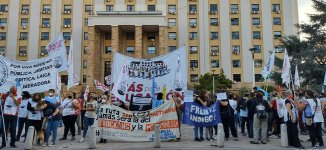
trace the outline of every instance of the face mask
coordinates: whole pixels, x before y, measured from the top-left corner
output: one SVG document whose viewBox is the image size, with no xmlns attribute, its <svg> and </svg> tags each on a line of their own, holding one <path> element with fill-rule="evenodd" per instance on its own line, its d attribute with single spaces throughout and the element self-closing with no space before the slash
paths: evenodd
<svg viewBox="0 0 326 150">
<path fill-rule="evenodd" d="M 68 96 L 69 99 L 72 99 L 72 96 Z"/>
<path fill-rule="evenodd" d="M 53 96 L 53 93 L 49 93 L 49 96 Z"/>
<path fill-rule="evenodd" d="M 102 99 L 101 102 L 104 103 L 107 101 L 104 99 Z"/>
</svg>

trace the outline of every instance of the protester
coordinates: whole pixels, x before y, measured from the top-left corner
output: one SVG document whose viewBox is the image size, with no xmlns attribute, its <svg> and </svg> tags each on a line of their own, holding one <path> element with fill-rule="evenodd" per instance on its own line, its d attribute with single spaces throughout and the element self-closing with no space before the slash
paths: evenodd
<svg viewBox="0 0 326 150">
<path fill-rule="evenodd" d="M 157 95 L 157 98 L 154 98 L 152 104 L 152 109 L 156 108 L 157 107 L 158 107 L 164 103 L 163 98 L 163 93 L 159 92 Z"/>
<path fill-rule="evenodd" d="M 214 104 L 214 101 L 212 100 L 210 91 L 206 91 L 204 90 L 201 95 L 200 98 L 204 100 L 205 103 L 206 101 L 206 107 L 209 107 Z M 214 140 L 213 135 L 213 126 L 210 126 L 206 127 L 206 129 L 205 136 L 207 141 L 212 141 Z"/>
<path fill-rule="evenodd" d="M 255 108 L 255 111 L 253 119 L 253 140 L 249 142 L 252 144 L 259 144 L 259 138 L 261 139 L 261 143 L 264 144 L 266 144 L 267 140 L 268 120 L 268 112 L 272 111 L 268 103 L 263 98 L 264 93 L 262 92 L 258 92 L 256 96 L 256 100 L 254 104 L 251 106 Z"/>
<path fill-rule="evenodd" d="M 285 108 L 284 104 L 284 100 L 282 98 L 280 93 L 278 92 L 274 92 L 272 96 L 273 96 L 272 101 L 273 120 L 274 128 L 273 134 L 277 136 L 278 137 L 280 137 L 280 127 L 283 122 L 284 119 L 283 118 L 284 114 L 283 113 Z"/>
<path fill-rule="evenodd" d="M 252 92 L 250 93 L 250 97 L 248 101 L 247 102 L 248 115 L 249 129 L 250 129 L 249 132 L 250 130 L 249 134 L 249 138 L 253 138 L 253 121 L 254 117 L 255 109 L 254 105 L 256 101 L 255 98 L 255 94 L 256 93 Z"/>
<path fill-rule="evenodd" d="M 194 134 L 195 138 L 194 141 L 204 141 L 203 134 L 203 127 L 201 126 L 195 126 L 194 129 Z M 198 95 L 194 95 L 194 102 L 198 104 L 198 105 L 205 106 L 207 105 L 206 101 L 202 100 L 199 96 L 198 98 Z M 198 134 L 198 129 L 199 131 L 199 137 Z"/>
<path fill-rule="evenodd" d="M 303 117 L 303 113 L 302 109 L 299 109 L 298 112 L 299 118 L 298 123 L 299 121 L 300 133 L 300 134 L 304 135 L 308 135 L 309 134 L 304 122 L 303 121 L 304 118 L 301 117 Z M 299 104 L 303 104 L 301 103 L 305 101 L 305 91 L 299 91 L 299 94 L 298 92 L 296 98 Z"/>
<path fill-rule="evenodd" d="M 245 136 L 247 135 L 245 131 L 245 124 L 247 128 L 247 131 L 248 135 L 250 131 L 249 126 L 248 117 L 248 113 L 247 102 L 249 98 L 249 93 L 245 93 L 243 97 L 239 100 L 237 107 L 238 107 L 237 109 L 240 113 L 239 112 L 240 119 L 241 133 L 244 137 Z"/>
<path fill-rule="evenodd" d="M 78 104 L 77 100 L 73 99 L 72 94 L 73 93 L 68 93 L 66 98 L 62 101 L 61 105 L 62 113 L 62 118 L 64 125 L 64 132 L 63 137 L 58 140 L 67 140 L 67 136 L 69 131 L 69 129 L 72 135 L 71 141 L 74 141 L 75 139 L 75 124 L 77 117 L 76 113 L 76 109 L 78 109 Z"/>
<path fill-rule="evenodd" d="M 83 126 L 82 125 L 82 115 L 81 117 L 82 113 L 81 115 L 82 110 L 83 106 L 82 108 L 83 104 L 82 105 L 83 101 L 81 98 L 82 97 L 77 97 L 79 98 L 76 98 L 77 103 L 75 104 L 78 105 L 78 109 L 76 109 L 76 113 L 77 117 L 76 122 L 77 127 L 77 131 L 78 135 L 81 135 L 81 131 Z M 77 95 L 75 94 L 74 94 L 75 96 Z"/>
<path fill-rule="evenodd" d="M 45 101 L 47 101 L 51 103 L 57 105 L 55 106 L 60 106 L 60 104 L 61 100 L 59 96 L 55 96 L 55 90 L 54 89 L 50 89 L 48 92 L 48 96 L 45 97 Z"/>
<path fill-rule="evenodd" d="M 286 99 L 285 102 L 286 110 L 285 108 L 284 117 L 284 123 L 285 121 L 287 126 L 288 142 L 289 146 L 293 146 L 297 148 L 304 149 L 304 147 L 302 146 L 300 141 L 298 137 L 298 130 L 297 126 L 298 122 L 298 112 L 297 101 L 293 100 L 293 94 L 291 90 L 287 90 L 284 95 Z"/>
<path fill-rule="evenodd" d="M 238 117 L 237 106 L 238 100 L 236 95 L 234 94 L 229 94 L 229 97 L 228 97 L 230 105 L 233 110 L 234 114 L 233 113 L 234 122 L 236 130 L 237 130 L 238 124 Z"/>
<path fill-rule="evenodd" d="M 180 142 L 181 140 L 181 130 L 182 114 L 182 101 L 179 93 L 178 92 L 174 92 L 173 97 L 173 99 L 175 103 L 177 111 L 178 120 L 180 135 L 180 137 L 177 137 L 177 142 Z"/>
<path fill-rule="evenodd" d="M 16 136 L 17 118 L 18 112 L 18 108 L 21 102 L 21 99 L 17 97 L 17 91 L 16 87 L 12 86 L 10 89 L 8 94 L 3 95 L 2 100 L 4 100 L 4 102 L 1 102 L 4 104 L 3 108 L 4 126 L 7 131 L 7 128 L 10 132 L 11 137 L 10 142 L 10 147 L 14 148 L 18 147 L 15 144 L 16 139 L 15 134 Z M 6 137 L 8 137 L 8 134 L 6 133 L 2 133 L 2 144 L 0 148 L 1 149 L 6 147 Z"/>
<path fill-rule="evenodd" d="M 307 90 L 306 93 L 307 99 L 302 103 L 301 108 L 303 111 L 304 116 L 303 116 L 305 124 L 309 132 L 310 140 L 314 149 L 317 148 L 324 146 L 321 130 L 321 125 L 324 120 L 322 112 L 322 106 L 320 100 L 316 98 L 314 94 L 311 90 Z M 318 143 L 317 145 L 316 141 L 317 139 Z"/>
<path fill-rule="evenodd" d="M 96 97 L 95 97 L 92 95 L 88 97 L 87 101 L 85 101 L 82 109 L 86 111 L 84 118 L 84 123 L 83 136 L 80 140 L 79 142 L 83 142 L 88 130 L 88 127 L 93 125 L 94 123 L 94 121 L 96 117 L 96 112 L 97 104 Z"/>
<path fill-rule="evenodd" d="M 23 136 L 21 137 L 25 137 L 27 133 L 28 128 L 27 127 L 27 120 L 28 114 L 27 105 L 31 98 L 31 96 L 29 92 L 25 91 L 23 91 L 22 94 L 22 101 L 20 105 L 19 104 L 18 115 L 18 131 L 16 137 L 16 141 L 19 141 L 21 136 L 22 131 L 24 127 L 25 124 L 25 132 Z"/>
<path fill-rule="evenodd" d="M 234 113 L 232 108 L 231 107 L 228 99 L 222 99 L 224 100 L 219 100 L 220 106 L 220 110 L 221 118 L 224 130 L 225 136 L 225 141 L 228 141 L 229 135 L 229 129 L 231 129 L 232 136 L 233 136 L 235 141 L 238 141 L 237 131 L 236 130 L 234 122 Z"/>
<path fill-rule="evenodd" d="M 108 95 L 110 97 L 110 95 L 105 94 L 104 92 L 104 94 L 101 98 L 101 103 L 98 105 L 97 110 L 98 110 L 97 113 L 101 107 L 105 105 L 112 105 L 112 101 L 111 98 L 108 99 Z M 101 138 L 99 142 L 100 143 L 107 143 L 107 139 Z"/>
</svg>

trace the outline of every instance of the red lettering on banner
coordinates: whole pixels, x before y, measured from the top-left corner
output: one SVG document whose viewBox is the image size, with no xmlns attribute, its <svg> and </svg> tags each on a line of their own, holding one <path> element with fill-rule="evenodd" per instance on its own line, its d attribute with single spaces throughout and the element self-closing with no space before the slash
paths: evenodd
<svg viewBox="0 0 326 150">
<path fill-rule="evenodd" d="M 143 84 L 138 84 L 137 87 L 136 92 L 141 92 L 143 89 Z"/>
<path fill-rule="evenodd" d="M 166 120 L 162 121 L 158 123 L 155 123 L 160 125 L 160 127 L 161 130 L 164 129 L 178 128 L 179 127 L 179 123 L 178 120 Z M 146 124 L 146 132 L 149 132 L 154 131 L 154 125 L 156 124 Z"/>
<path fill-rule="evenodd" d="M 128 92 L 135 92 L 135 86 L 133 82 L 129 87 L 128 90 Z"/>
<path fill-rule="evenodd" d="M 161 116 L 167 114 L 167 113 L 176 112 L 176 108 L 175 107 L 171 107 L 173 108 L 169 108 L 164 110 L 158 110 L 154 112 L 150 113 L 150 117 Z"/>
<path fill-rule="evenodd" d="M 101 128 L 109 128 L 116 129 L 125 130 L 129 130 L 131 129 L 131 125 L 130 123 L 126 123 L 118 121 L 110 120 L 98 120 L 98 126 Z"/>
</svg>

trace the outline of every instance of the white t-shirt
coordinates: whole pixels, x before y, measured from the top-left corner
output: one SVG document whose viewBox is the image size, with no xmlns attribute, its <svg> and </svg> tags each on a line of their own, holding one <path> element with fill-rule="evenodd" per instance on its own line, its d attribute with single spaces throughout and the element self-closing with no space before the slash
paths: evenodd
<svg viewBox="0 0 326 150">
<path fill-rule="evenodd" d="M 95 111 L 87 111 L 85 112 L 85 116 L 89 118 L 96 118 L 96 114 L 97 102 L 96 101 L 88 102 L 86 101 L 84 105 L 85 108 L 95 108 Z"/>
<path fill-rule="evenodd" d="M 237 109 L 236 111 L 237 105 L 237 101 L 236 101 L 232 99 L 230 100 L 229 101 L 230 105 L 233 109 L 234 110 L 234 114 L 237 114 Z"/>
<path fill-rule="evenodd" d="M 22 118 L 26 118 L 28 114 L 28 112 L 27 108 L 28 102 L 32 99 L 27 99 L 29 100 L 22 100 L 21 104 L 19 106 L 18 113 L 18 117 Z"/>
<path fill-rule="evenodd" d="M 279 98 L 275 98 L 276 103 L 277 107 L 277 109 L 278 117 L 281 118 L 284 116 L 284 109 L 285 109 L 287 108 L 283 105 L 285 104 L 283 99 L 282 98 L 278 99 Z"/>
<path fill-rule="evenodd" d="M 316 123 L 323 122 L 324 122 L 323 114 L 322 113 L 321 108 L 321 104 L 319 99 L 317 99 L 317 109 L 316 106 L 316 102 L 312 99 L 306 99 L 309 104 L 314 115 L 313 121 Z"/>
<path fill-rule="evenodd" d="M 28 115 L 28 119 L 31 120 L 41 120 L 43 115 L 43 111 L 29 111 Z M 31 98 L 29 101 L 29 102 L 31 105 L 31 107 L 36 107 L 37 103 L 38 102 L 34 102 Z"/>
<path fill-rule="evenodd" d="M 73 107 L 72 103 L 75 103 L 75 100 L 66 98 L 67 99 L 64 99 L 61 103 L 62 112 L 62 116 L 75 115 L 76 111 Z"/>
<path fill-rule="evenodd" d="M 4 114 L 9 115 L 11 115 L 16 116 L 17 114 L 18 108 L 19 108 L 15 103 L 13 99 L 9 96 L 8 96 L 5 101 L 4 106 Z M 16 98 L 17 100 L 17 97 Z"/>
</svg>

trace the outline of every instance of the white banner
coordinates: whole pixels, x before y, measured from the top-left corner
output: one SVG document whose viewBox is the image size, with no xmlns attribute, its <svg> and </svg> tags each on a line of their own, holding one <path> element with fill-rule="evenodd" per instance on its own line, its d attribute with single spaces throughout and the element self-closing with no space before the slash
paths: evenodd
<svg viewBox="0 0 326 150">
<path fill-rule="evenodd" d="M 49 56 L 54 56 L 54 64 L 56 67 L 58 72 L 65 71 L 66 71 L 68 66 L 67 59 L 67 51 L 64 42 L 63 35 L 64 34 L 60 33 L 48 44 L 46 48 L 48 52 Z"/>
<path fill-rule="evenodd" d="M 96 89 L 101 90 L 104 92 L 107 91 L 109 91 L 109 88 L 105 85 L 96 80 L 94 80 L 94 83 L 96 87 Z"/>
<path fill-rule="evenodd" d="M 73 55 L 73 43 L 71 40 L 70 45 L 68 60 L 68 68 L 67 73 L 68 71 L 68 81 L 67 90 L 71 89 L 70 88 L 79 84 L 79 80 L 75 79 L 74 69 L 73 64 L 74 66 L 73 60 L 74 56 Z"/>
<path fill-rule="evenodd" d="M 160 132 L 161 140 L 175 139 L 180 137 L 178 117 L 176 111 L 175 103 L 171 100 L 172 101 L 165 101 L 165 103 L 154 109 L 147 111 L 128 111 L 116 106 L 112 105 L 104 105 L 99 108 L 98 116 L 94 124 L 97 128 L 96 133 L 97 137 L 111 140 L 116 141 L 135 141 L 139 142 L 144 141 L 154 141 L 154 125 L 159 123 L 160 127 Z"/>
<path fill-rule="evenodd" d="M 187 56 L 185 47 L 162 56 L 150 59 L 137 59 L 126 56 L 119 53 L 114 53 L 113 67 L 113 71 L 112 78 L 113 88 L 111 92 L 116 98 L 125 102 L 130 101 L 131 95 L 145 96 L 150 97 L 152 88 L 152 79 L 155 78 L 156 87 L 155 88 L 155 93 L 161 92 L 164 93 L 164 99 L 172 99 L 172 91 L 177 91 L 181 92 L 187 90 Z"/>
<path fill-rule="evenodd" d="M 288 87 L 290 87 L 291 77 L 290 78 L 291 74 L 291 72 L 290 68 L 291 70 L 290 60 L 286 49 L 285 48 L 284 54 L 283 65 L 281 77 L 282 79 L 282 83 L 286 85 Z"/>
<path fill-rule="evenodd" d="M 274 66 L 275 56 L 275 49 L 269 58 L 268 62 L 267 63 L 263 68 L 263 71 L 262 69 L 261 73 L 264 79 L 267 79 L 269 75 L 270 75 L 272 71 Z"/>
<path fill-rule="evenodd" d="M 27 91 L 31 93 L 42 92 L 47 91 L 50 89 L 55 89 L 56 85 L 56 63 L 53 58 L 55 58 L 50 56 L 45 58 L 29 61 L 17 61 L 4 57 L 0 56 L 0 92 L 3 93 L 8 92 L 11 86 L 15 86 L 17 80 L 20 85 L 21 91 Z"/>
</svg>

